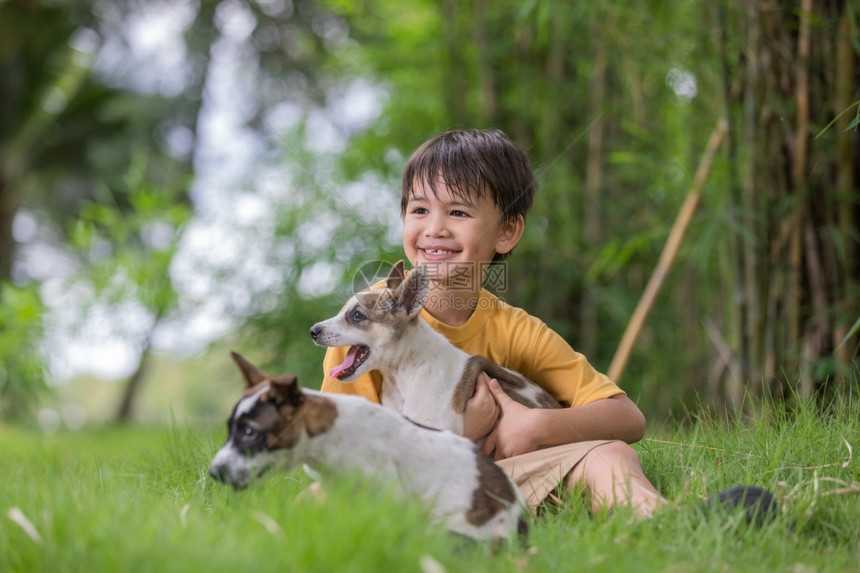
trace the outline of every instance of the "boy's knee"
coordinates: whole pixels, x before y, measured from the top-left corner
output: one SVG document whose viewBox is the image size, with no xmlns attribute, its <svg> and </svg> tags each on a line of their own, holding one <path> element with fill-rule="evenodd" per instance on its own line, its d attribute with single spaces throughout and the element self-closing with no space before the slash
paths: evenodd
<svg viewBox="0 0 860 573">
<path fill-rule="evenodd" d="M 614 440 L 597 446 L 588 452 L 584 457 L 581 463 L 585 472 L 589 472 L 589 467 L 594 470 L 607 469 L 621 469 L 628 470 L 632 467 L 639 466 L 639 460 L 638 455 L 634 449 L 627 443 L 619 440 Z"/>
</svg>

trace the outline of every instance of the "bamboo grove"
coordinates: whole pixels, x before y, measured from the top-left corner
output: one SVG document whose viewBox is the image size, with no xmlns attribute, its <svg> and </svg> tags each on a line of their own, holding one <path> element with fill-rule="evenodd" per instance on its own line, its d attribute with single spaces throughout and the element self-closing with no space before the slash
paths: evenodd
<svg viewBox="0 0 860 573">
<path fill-rule="evenodd" d="M 860 125 L 860 9 L 844 0 L 744 1 L 653 0 L 645 3 L 457 0 L 209 0 L 176 4 L 191 15 L 182 33 L 186 76 L 171 94 L 138 89 L 145 67 L 98 72 L 99 55 L 120 45 L 131 17 L 148 3 L 32 2 L 0 2 L 0 78 L 0 280 L 37 285 L 39 277 L 27 272 L 12 227 L 20 210 L 32 213 L 66 245 L 80 239 L 84 204 L 118 209 L 120 219 L 135 211 L 128 166 L 145 157 L 139 180 L 166 190 L 185 206 L 192 204 L 188 192 L 216 61 L 232 32 L 246 127 L 268 143 L 264 159 L 295 170 L 284 187 L 268 256 L 283 279 L 250 299 L 266 302 L 235 309 L 236 335 L 267 350 L 275 362 L 291 356 L 301 374 L 319 375 L 319 356 L 297 350 L 307 345 L 305 328 L 287 329 L 333 311 L 341 291 L 310 294 L 299 288 L 304 274 L 321 263 L 340 272 L 339 285 L 349 285 L 355 268 L 366 260 L 397 257 L 399 248 L 389 229 L 396 228 L 400 168 L 413 149 L 433 134 L 454 127 L 500 128 L 530 155 L 541 186 L 523 240 L 507 263 L 502 297 L 544 319 L 602 370 L 610 369 L 648 414 L 661 416 L 698 403 L 737 411 L 752 398 L 857 392 L 860 313 Z M 341 123 L 336 102 L 350 101 L 350 85 L 370 85 L 375 117 L 360 126 Z M 343 200 L 368 203 L 352 184 L 372 180 L 392 205 L 361 221 L 343 214 Z M 335 153 L 315 149 L 314 114 L 328 116 L 341 142 Z M 335 221 L 328 242 L 314 246 L 301 234 L 318 221 Z M 70 41 L 82 32 L 96 44 L 90 60 L 70 58 Z M 170 130 L 186 130 L 192 143 L 181 155 L 164 151 Z M 287 130 L 274 130 L 276 111 L 287 105 L 298 108 L 300 120 Z M 157 311 L 156 323 L 185 306 L 181 294 L 161 285 L 172 304 Z M 40 105 L 51 90 L 67 90 L 63 107 Z M 219 286 L 241 269 L 213 269 Z M 138 241 L 134 256 L 153 257 L 145 241 Z M 242 193 L 260 193 L 251 173 Z M 89 255 L 77 253 L 77 263 L 86 269 Z M 50 22 L 51 35 L 36 34 Z"/>
</svg>

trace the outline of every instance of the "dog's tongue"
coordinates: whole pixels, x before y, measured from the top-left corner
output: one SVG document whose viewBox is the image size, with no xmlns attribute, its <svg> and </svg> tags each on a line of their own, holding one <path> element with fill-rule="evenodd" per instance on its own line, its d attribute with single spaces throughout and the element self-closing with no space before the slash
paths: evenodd
<svg viewBox="0 0 860 573">
<path fill-rule="evenodd" d="M 353 365 L 359 351 L 359 346 L 351 346 L 348 351 L 344 362 L 332 369 L 329 375 L 332 378 L 338 378 L 348 369 Z"/>
</svg>

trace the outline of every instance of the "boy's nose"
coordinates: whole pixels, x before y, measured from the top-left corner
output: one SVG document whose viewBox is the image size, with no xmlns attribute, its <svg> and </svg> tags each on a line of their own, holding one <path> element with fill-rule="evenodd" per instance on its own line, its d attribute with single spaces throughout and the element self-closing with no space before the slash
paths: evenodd
<svg viewBox="0 0 860 573">
<path fill-rule="evenodd" d="M 440 216 L 441 217 L 431 217 L 425 229 L 425 236 L 430 237 L 448 236 L 449 233 L 445 218 Z"/>
</svg>

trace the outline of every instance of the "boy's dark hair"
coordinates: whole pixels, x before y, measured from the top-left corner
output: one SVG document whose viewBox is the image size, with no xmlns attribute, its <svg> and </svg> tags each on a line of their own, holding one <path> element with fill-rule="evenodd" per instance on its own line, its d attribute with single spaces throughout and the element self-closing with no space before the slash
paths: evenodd
<svg viewBox="0 0 860 573">
<path fill-rule="evenodd" d="M 455 195 L 478 198 L 488 195 L 508 221 L 520 215 L 525 216 L 531 207 L 537 184 L 527 156 L 501 130 L 455 130 L 440 134 L 425 142 L 412 154 L 404 170 L 402 182 L 401 214 L 404 215 L 415 181 L 421 179 L 434 194 L 438 193 L 437 187 L 441 181 Z M 495 260 L 500 260 L 505 257 L 497 254 Z"/>
</svg>

